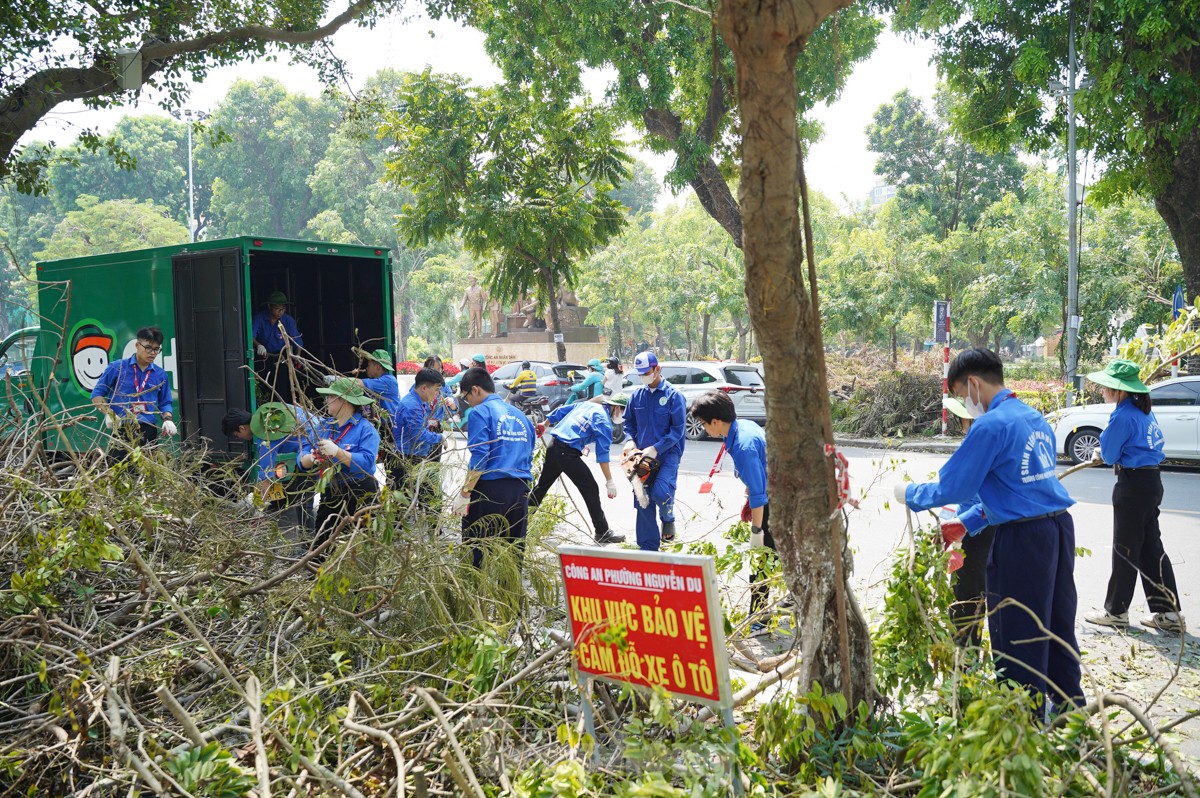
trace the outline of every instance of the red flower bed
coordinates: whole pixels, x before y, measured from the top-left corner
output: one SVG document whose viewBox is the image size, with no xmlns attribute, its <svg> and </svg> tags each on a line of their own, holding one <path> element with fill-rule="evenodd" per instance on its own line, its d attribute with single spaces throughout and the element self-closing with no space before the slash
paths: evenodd
<svg viewBox="0 0 1200 798">
<path fill-rule="evenodd" d="M 423 361 L 419 363 L 414 361 L 401 361 L 396 363 L 396 373 L 403 375 L 415 375 L 423 366 Z M 461 371 L 460 367 L 455 363 L 450 361 L 444 361 L 443 366 L 445 376 L 455 376 Z M 486 367 L 489 374 L 497 370 L 498 366 L 489 362 Z"/>
</svg>

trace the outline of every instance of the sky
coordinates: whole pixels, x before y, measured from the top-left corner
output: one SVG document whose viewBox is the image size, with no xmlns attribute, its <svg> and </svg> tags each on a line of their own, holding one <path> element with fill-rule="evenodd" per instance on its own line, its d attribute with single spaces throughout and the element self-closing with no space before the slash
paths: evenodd
<svg viewBox="0 0 1200 798">
<path fill-rule="evenodd" d="M 837 102 L 816 109 L 813 116 L 825 126 L 825 137 L 809 151 L 805 167 L 810 186 L 845 206 L 863 200 L 879 179 L 874 173 L 875 155 L 868 151 L 865 130 L 877 108 L 905 88 L 928 101 L 933 97 L 937 74 L 930 62 L 934 48 L 926 41 L 909 42 L 889 32 L 882 35 L 873 57 L 857 66 Z M 451 22 L 411 17 L 385 20 L 372 29 L 345 28 L 332 38 L 332 49 L 345 60 L 351 73 L 350 88 L 357 89 L 375 72 L 388 67 L 402 71 L 420 71 L 429 66 L 439 72 L 456 72 L 482 85 L 498 82 L 502 76 L 485 53 L 482 33 Z M 290 91 L 317 95 L 322 88 L 314 70 L 282 61 L 261 61 L 211 70 L 205 82 L 194 86 L 188 108 L 203 111 L 215 108 L 235 80 L 269 76 L 280 80 Z M 107 131 L 126 113 L 162 113 L 153 94 L 145 93 L 136 104 L 103 111 L 90 111 L 77 104 L 62 105 L 25 139 L 52 140 L 61 145 L 71 140 L 80 129 L 93 126 Z M 642 151 L 636 152 L 661 178 L 670 167 L 671 158 Z M 596 97 L 602 95 L 607 75 L 597 72 L 588 75 L 587 88 Z M 664 192 L 659 203 L 670 201 L 670 195 Z"/>
</svg>

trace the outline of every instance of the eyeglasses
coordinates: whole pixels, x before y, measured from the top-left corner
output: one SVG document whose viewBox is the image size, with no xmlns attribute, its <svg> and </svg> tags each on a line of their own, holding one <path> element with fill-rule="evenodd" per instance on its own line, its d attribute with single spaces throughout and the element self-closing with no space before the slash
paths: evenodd
<svg viewBox="0 0 1200 798">
<path fill-rule="evenodd" d="M 142 347 L 145 352 L 149 354 L 155 355 L 161 352 L 162 348 L 161 346 L 148 346 L 142 342 L 138 341 L 138 346 Z"/>
</svg>

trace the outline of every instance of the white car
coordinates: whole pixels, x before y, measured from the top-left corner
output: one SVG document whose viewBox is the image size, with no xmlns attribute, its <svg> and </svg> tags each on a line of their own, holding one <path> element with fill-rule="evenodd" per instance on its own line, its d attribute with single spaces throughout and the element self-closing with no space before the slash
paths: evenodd
<svg viewBox="0 0 1200 798">
<path fill-rule="evenodd" d="M 1200 376 L 1189 376 L 1169 380 L 1156 384 L 1150 388 L 1152 408 L 1164 435 L 1164 455 L 1173 459 L 1200 460 Z M 1055 431 L 1058 452 L 1067 456 L 1076 464 L 1091 458 L 1093 449 L 1099 445 L 1099 438 L 1115 406 L 1111 404 L 1090 404 L 1065 409 L 1048 415 L 1047 419 Z"/>
<path fill-rule="evenodd" d="M 689 403 L 700 394 L 713 389 L 725 392 L 733 399 L 738 419 L 745 418 L 765 426 L 766 419 L 765 400 L 765 383 L 761 372 L 752 365 L 730 362 L 698 361 L 660 361 L 663 379 L 670 383 L 684 394 L 685 400 Z M 690 440 L 702 440 L 708 438 L 702 424 L 689 413 L 685 424 L 686 437 Z"/>
</svg>

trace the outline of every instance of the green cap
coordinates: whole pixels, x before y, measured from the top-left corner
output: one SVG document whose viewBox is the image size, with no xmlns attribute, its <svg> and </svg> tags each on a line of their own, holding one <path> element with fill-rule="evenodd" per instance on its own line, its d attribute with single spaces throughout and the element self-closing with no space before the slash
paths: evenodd
<svg viewBox="0 0 1200 798">
<path fill-rule="evenodd" d="M 971 417 L 964 404 L 960 399 L 951 396 L 947 396 L 942 398 L 942 405 L 954 415 L 962 419 L 970 419 Z"/>
<path fill-rule="evenodd" d="M 1087 379 L 1098 384 L 1112 389 L 1125 391 L 1131 393 L 1148 393 L 1149 389 L 1140 379 L 1140 365 L 1129 360 L 1119 359 L 1111 362 L 1101 371 L 1089 373 Z"/>
<path fill-rule="evenodd" d="M 602 401 L 606 404 L 615 405 L 623 407 L 627 407 L 628 403 L 628 395 L 622 392 L 605 397 Z"/>
<path fill-rule="evenodd" d="M 394 371 L 391 361 L 390 353 L 386 350 L 381 348 L 372 352 L 360 351 L 364 358 L 374 361 L 383 367 L 386 371 L 390 373 Z"/>
<path fill-rule="evenodd" d="M 336 396 L 352 404 L 360 406 L 371 404 L 374 400 L 365 394 L 359 381 L 352 378 L 341 377 L 327 387 L 320 387 L 316 389 L 318 393 Z"/>
<path fill-rule="evenodd" d="M 288 436 L 295 430 L 298 422 L 293 408 L 287 404 L 276 402 L 264 404 L 258 408 L 251 417 L 250 426 L 253 435 L 258 439 L 270 441 L 276 441 Z"/>
<path fill-rule="evenodd" d="M 266 301 L 268 305 L 277 304 L 284 305 L 289 304 L 286 295 L 282 292 L 277 290 L 269 294 Z"/>
</svg>

